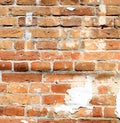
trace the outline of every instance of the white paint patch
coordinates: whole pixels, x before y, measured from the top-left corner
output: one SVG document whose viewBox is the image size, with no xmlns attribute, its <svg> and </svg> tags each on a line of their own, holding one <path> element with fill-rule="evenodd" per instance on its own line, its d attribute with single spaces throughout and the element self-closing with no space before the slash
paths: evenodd
<svg viewBox="0 0 120 123">
<path fill-rule="evenodd" d="M 21 123 L 27 123 L 29 122 L 25 120 L 21 120 Z"/>
<path fill-rule="evenodd" d="M 33 25 L 32 24 L 32 12 L 28 12 L 27 14 L 26 12 L 26 20 L 25 21 L 27 26 Z"/>
<path fill-rule="evenodd" d="M 24 49 L 27 50 L 28 49 L 27 46 L 28 42 L 31 41 L 32 36 L 31 31 L 30 33 L 27 29 L 25 32 L 25 44 Z"/>
<path fill-rule="evenodd" d="M 116 114 L 119 119 L 120 117 L 120 89 L 119 91 L 116 98 Z"/>
<path fill-rule="evenodd" d="M 41 0 L 36 0 L 36 4 L 39 5 Z"/>
<path fill-rule="evenodd" d="M 100 41 L 96 42 L 95 43 L 98 49 L 100 50 L 104 50 L 106 46 L 106 42 L 105 44 L 104 40 L 101 39 Z"/>
<path fill-rule="evenodd" d="M 67 7 L 67 10 L 72 11 L 76 10 L 75 9 L 74 7 Z"/>
<path fill-rule="evenodd" d="M 104 4 L 100 4 L 99 9 L 102 14 L 106 14 L 106 5 Z"/>
<path fill-rule="evenodd" d="M 79 42 L 77 41 L 66 41 L 66 47 L 72 48 L 76 46 L 77 45 L 79 45 Z"/>
<path fill-rule="evenodd" d="M 106 16 L 100 16 L 99 19 L 99 25 L 106 25 Z"/>
<path fill-rule="evenodd" d="M 0 83 L 2 80 L 2 71 L 0 71 Z"/>
<path fill-rule="evenodd" d="M 56 106 L 55 107 L 55 112 L 57 113 L 62 111 L 66 113 L 69 112 L 73 114 L 74 113 L 79 109 L 77 108 L 84 107 L 91 109 L 93 107 L 89 105 L 89 103 L 92 98 L 92 87 L 93 77 L 89 76 L 87 76 L 87 78 L 86 83 L 84 87 L 75 87 L 67 90 L 68 95 L 65 96 L 65 103 L 64 105 Z"/>
</svg>

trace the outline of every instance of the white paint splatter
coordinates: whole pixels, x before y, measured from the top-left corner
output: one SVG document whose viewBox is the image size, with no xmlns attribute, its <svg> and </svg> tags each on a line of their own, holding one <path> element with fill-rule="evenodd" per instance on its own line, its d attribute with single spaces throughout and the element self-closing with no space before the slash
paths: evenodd
<svg viewBox="0 0 120 123">
<path fill-rule="evenodd" d="M 99 25 L 106 25 L 106 16 L 100 16 L 99 19 Z"/>
<path fill-rule="evenodd" d="M 29 122 L 25 120 L 21 120 L 21 123 L 27 123 Z"/>
<path fill-rule="evenodd" d="M 76 10 L 75 9 L 74 7 L 67 7 L 67 10 L 72 11 Z"/>
<path fill-rule="evenodd" d="M 120 89 L 119 91 L 116 98 L 116 114 L 119 119 L 120 117 Z"/>
<path fill-rule="evenodd" d="M 27 26 L 32 25 L 32 12 L 28 12 L 27 14 L 26 12 L 26 20 L 25 21 Z"/>
<path fill-rule="evenodd" d="M 55 112 L 57 113 L 62 111 L 65 112 L 75 113 L 78 109 L 78 108 L 83 107 L 89 108 L 89 109 L 93 107 L 89 105 L 89 103 L 92 98 L 92 87 L 93 77 L 89 76 L 87 76 L 87 81 L 84 87 L 75 87 L 67 90 L 68 95 L 65 96 L 65 104 L 60 106 L 55 106 Z"/>
<path fill-rule="evenodd" d="M 104 4 L 100 4 L 99 9 L 102 14 L 106 14 L 106 5 Z"/>
</svg>

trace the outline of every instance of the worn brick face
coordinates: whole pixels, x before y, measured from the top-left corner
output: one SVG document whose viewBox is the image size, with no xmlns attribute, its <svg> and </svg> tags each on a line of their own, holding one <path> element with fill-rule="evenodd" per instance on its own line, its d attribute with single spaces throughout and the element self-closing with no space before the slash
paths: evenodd
<svg viewBox="0 0 120 123">
<path fill-rule="evenodd" d="M 120 82 L 120 37 L 120 0 L 0 0 L 0 123 L 119 123 L 120 115 L 119 107 L 120 103 Z"/>
</svg>

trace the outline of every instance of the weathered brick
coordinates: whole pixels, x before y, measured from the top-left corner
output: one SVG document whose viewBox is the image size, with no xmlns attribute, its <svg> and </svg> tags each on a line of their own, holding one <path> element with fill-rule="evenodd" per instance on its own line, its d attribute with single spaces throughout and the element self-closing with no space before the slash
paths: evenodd
<svg viewBox="0 0 120 123">
<path fill-rule="evenodd" d="M 17 4 L 20 5 L 35 5 L 36 4 L 36 0 L 17 0 Z"/>
<path fill-rule="evenodd" d="M 119 26 L 120 28 L 120 17 L 116 17 L 118 18 L 115 18 L 115 26 Z"/>
<path fill-rule="evenodd" d="M 57 48 L 57 42 L 55 41 L 56 42 L 52 41 L 38 41 L 36 44 L 37 49 L 44 50 L 56 50 Z"/>
<path fill-rule="evenodd" d="M 59 2 L 63 5 L 72 5 L 79 4 L 79 0 L 66 0 L 68 1 L 64 0 L 62 0 Z"/>
<path fill-rule="evenodd" d="M 0 15 L 3 16 L 7 15 L 7 8 L 5 7 L 0 7 Z"/>
<path fill-rule="evenodd" d="M 49 104 L 50 105 L 58 103 L 64 103 L 64 95 L 46 95 L 42 97 L 42 104 Z"/>
<path fill-rule="evenodd" d="M 43 116 L 47 116 L 48 111 L 47 110 L 46 108 L 42 108 L 41 106 L 41 108 L 35 107 L 31 107 L 27 109 L 27 116 L 38 116 L 36 117 L 40 116 L 38 117 Z"/>
<path fill-rule="evenodd" d="M 7 88 L 7 85 L 5 84 L 0 84 L 0 92 L 3 93 L 1 92 L 6 92 Z"/>
<path fill-rule="evenodd" d="M 50 85 L 48 84 L 36 83 L 34 83 L 30 85 L 30 90 L 28 90 L 32 93 L 39 93 L 50 92 Z"/>
<path fill-rule="evenodd" d="M 120 1 L 116 0 L 112 1 L 108 0 L 104 0 L 104 3 L 108 5 L 119 5 L 120 3 Z"/>
<path fill-rule="evenodd" d="M 94 107 L 93 110 L 93 117 L 102 117 L 102 108 L 100 107 Z"/>
<path fill-rule="evenodd" d="M 73 65 L 72 62 L 54 62 L 53 67 L 54 70 L 57 71 L 61 70 L 65 71 L 68 70 L 68 71 L 73 69 Z"/>
<path fill-rule="evenodd" d="M 26 62 L 23 62 L 19 63 L 14 63 L 14 70 L 17 72 L 23 72 L 28 71 L 28 63 Z"/>
<path fill-rule="evenodd" d="M 109 118 L 107 117 L 111 118 L 115 118 L 116 117 L 115 112 L 115 108 L 105 108 L 104 111 L 104 117 L 106 117 Z"/>
<path fill-rule="evenodd" d="M 0 50 L 8 50 L 12 49 L 12 41 L 10 40 L 1 40 L 0 43 Z"/>
<path fill-rule="evenodd" d="M 51 70 L 51 66 L 49 62 L 32 62 L 31 65 L 31 70 L 38 71 L 50 71 Z"/>
<path fill-rule="evenodd" d="M 0 62 L 0 70 L 11 70 L 12 69 L 12 65 L 11 62 Z"/>
<path fill-rule="evenodd" d="M 95 70 L 95 63 L 91 62 L 77 62 L 75 65 L 75 70 L 78 71 L 91 71 Z"/>
<path fill-rule="evenodd" d="M 41 74 L 31 74 L 33 73 L 29 74 L 21 74 L 17 73 L 19 74 L 15 73 L 3 73 L 2 76 L 2 81 L 7 82 L 41 82 L 41 78 L 42 80 L 41 76 L 42 78 Z"/>
<path fill-rule="evenodd" d="M 51 1 L 47 0 L 41 0 L 40 3 L 40 5 L 57 5 L 58 4 L 58 0 L 49 0 Z"/>
<path fill-rule="evenodd" d="M 20 50 L 24 49 L 24 41 L 15 41 L 14 43 L 14 47 L 16 50 Z"/>
<path fill-rule="evenodd" d="M 119 6 L 107 6 L 107 15 L 112 15 L 110 16 L 114 15 L 118 15 L 119 17 L 120 13 L 120 10 L 119 12 L 120 8 Z"/>
<path fill-rule="evenodd" d="M 0 3 L 0 4 L 5 5 L 10 5 L 14 3 L 14 0 L 1 0 Z"/>
<path fill-rule="evenodd" d="M 67 90 L 70 89 L 71 86 L 68 84 L 53 84 L 51 87 L 52 92 L 57 93 L 66 93 Z"/>
</svg>

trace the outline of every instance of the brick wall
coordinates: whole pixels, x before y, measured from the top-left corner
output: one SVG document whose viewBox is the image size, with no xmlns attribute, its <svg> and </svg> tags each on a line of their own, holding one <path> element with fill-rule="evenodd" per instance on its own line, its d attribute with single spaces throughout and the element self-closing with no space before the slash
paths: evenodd
<svg viewBox="0 0 120 123">
<path fill-rule="evenodd" d="M 120 68 L 120 0 L 0 0 L 0 123 L 119 123 L 120 113 L 120 74 L 119 76 Z"/>
</svg>

